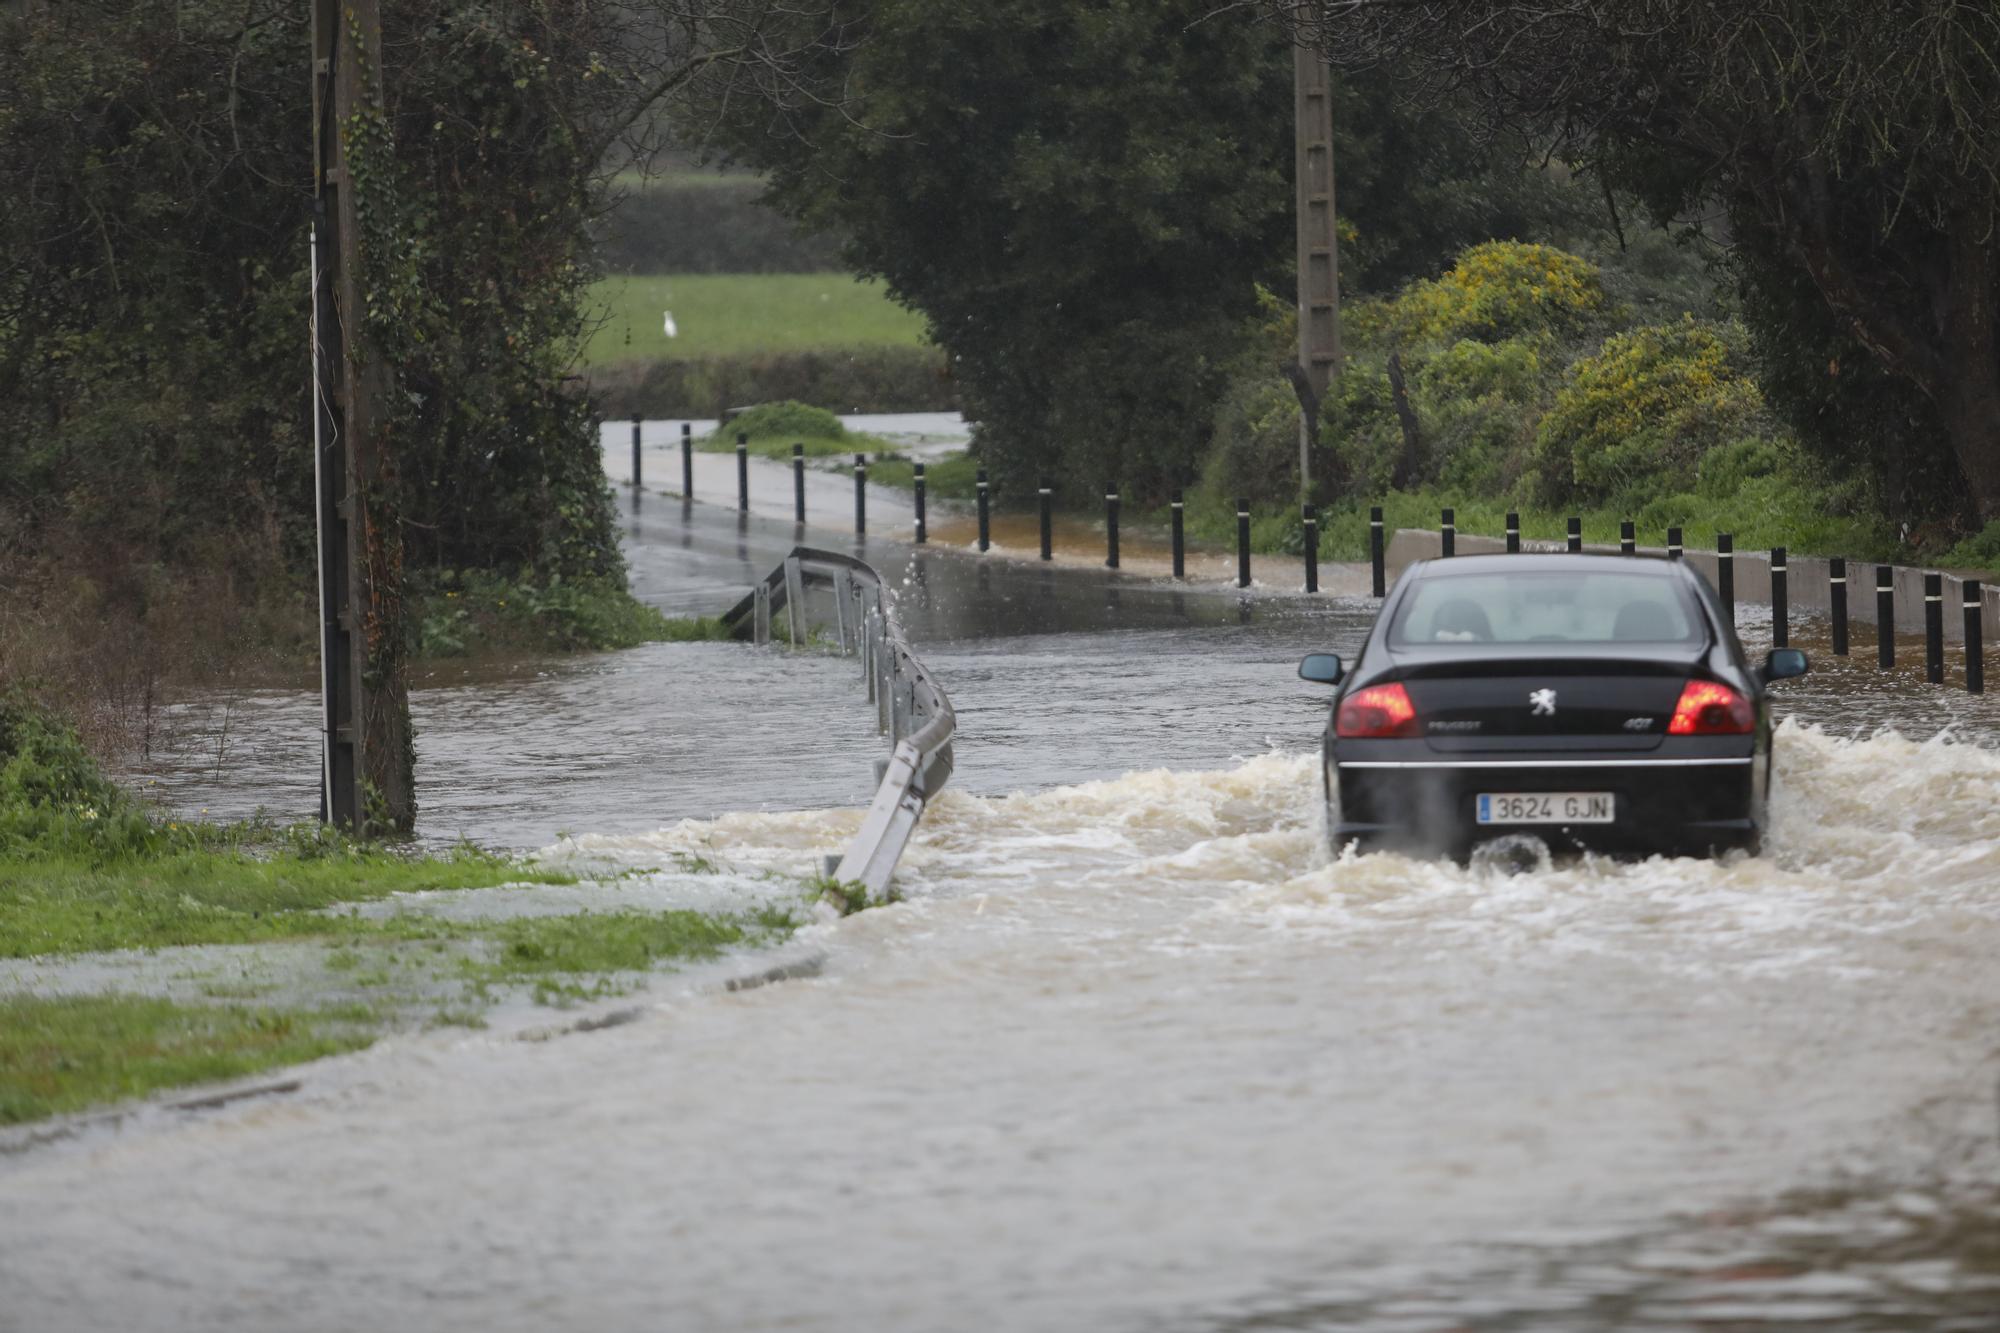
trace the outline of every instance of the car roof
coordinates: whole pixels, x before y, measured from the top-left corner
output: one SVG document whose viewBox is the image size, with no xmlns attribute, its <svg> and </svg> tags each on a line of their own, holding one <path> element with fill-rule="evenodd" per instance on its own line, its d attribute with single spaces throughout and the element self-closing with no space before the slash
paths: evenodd
<svg viewBox="0 0 2000 1333">
<path fill-rule="evenodd" d="M 1629 556 L 1613 554 L 1573 553 L 1564 551 L 1441 557 L 1414 562 L 1410 570 L 1415 578 L 1432 578 L 1479 574 L 1544 572 L 1654 574 L 1664 577 L 1687 577 L 1690 571 L 1685 561 L 1674 561 L 1661 556 Z"/>
</svg>

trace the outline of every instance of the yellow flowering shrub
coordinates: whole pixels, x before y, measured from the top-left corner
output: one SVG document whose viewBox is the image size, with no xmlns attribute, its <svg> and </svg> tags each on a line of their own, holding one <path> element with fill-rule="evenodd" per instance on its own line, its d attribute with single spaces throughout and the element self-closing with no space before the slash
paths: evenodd
<svg viewBox="0 0 2000 1333">
<path fill-rule="evenodd" d="M 1402 342 L 1477 340 L 1496 341 L 1534 332 L 1565 336 L 1577 333 L 1606 310 L 1607 300 L 1598 268 L 1587 261 L 1550 245 L 1493 240 L 1463 251 L 1451 269 L 1437 279 L 1411 284 L 1387 312 L 1388 329 Z"/>
<path fill-rule="evenodd" d="M 1551 502 L 1605 502 L 1624 494 L 1693 490 L 1703 455 L 1719 445 L 1772 433 L 1761 395 L 1748 376 L 1741 328 L 1686 318 L 1677 323 L 1642 327 L 1607 338 L 1599 353 L 1577 360 L 1536 432 L 1535 463 L 1542 497 Z"/>
</svg>

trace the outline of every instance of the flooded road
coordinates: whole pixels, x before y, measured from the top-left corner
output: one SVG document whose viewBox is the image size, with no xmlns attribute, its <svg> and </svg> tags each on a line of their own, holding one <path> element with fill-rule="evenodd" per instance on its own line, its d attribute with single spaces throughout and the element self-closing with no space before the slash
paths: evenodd
<svg viewBox="0 0 2000 1333">
<path fill-rule="evenodd" d="M 1355 652 L 1374 613 L 1362 568 L 1327 564 L 1315 599 L 1268 587 L 1239 594 L 1219 560 L 1208 579 L 1176 585 L 1142 557 L 1116 575 L 1095 566 L 1087 532 L 1052 567 L 940 544 L 925 548 L 668 498 L 619 496 L 633 589 L 643 599 L 673 614 L 717 614 L 802 541 L 867 558 L 898 584 L 905 623 L 952 696 L 960 718 L 958 790 L 994 795 L 1157 767 L 1210 768 L 1259 753 L 1316 745 L 1326 694 L 1295 677 L 1297 658 L 1307 651 Z M 413 689 L 422 842 L 435 847 L 466 838 L 497 847 L 539 849 L 568 832 L 636 832 L 731 811 L 817 808 L 865 802 L 881 743 L 854 663 L 825 654 L 755 651 L 728 644 L 654 644 L 617 654 L 424 668 Z M 217 818 L 309 819 L 318 804 L 315 702 L 302 687 L 217 692 L 173 707 L 156 751 L 121 775 L 170 808 Z M 1822 625 L 1794 623 L 1793 643 L 1814 653 L 1814 674 L 1783 686 L 1781 712 L 1853 736 L 1888 727 L 1923 738 L 1945 731 L 2000 740 L 2000 695 L 1977 698 L 1922 682 L 1920 643 L 1905 644 L 1896 673 L 1876 673 L 1870 655 L 1831 658 Z M 1747 603 L 1738 609 L 1744 643 L 1759 653 L 1769 642 L 1768 609 Z"/>
<path fill-rule="evenodd" d="M 1686 1329 L 1991 1330 L 2000 1326 L 2000 758 L 1995 705 L 1815 652 L 1817 674 L 1784 690 L 1770 854 L 1751 861 L 1576 862 L 1513 878 L 1386 855 L 1333 860 L 1325 850 L 1313 751 L 1326 697 L 1291 674 L 1302 650 L 1353 651 L 1373 610 L 1365 599 L 1235 595 L 875 545 L 865 555 L 905 583 L 906 622 L 961 715 L 957 772 L 904 859 L 902 904 L 811 928 L 789 948 L 824 957 L 817 977 L 728 994 L 710 972 L 658 978 L 634 1023 L 526 1042 L 514 1030 L 413 1034 L 311 1069 L 300 1093 L 193 1117 L 161 1111 L 0 1158 L 0 1329 L 509 1329 L 1534 1330 Z M 704 892 L 749 895 L 852 834 L 877 741 L 852 661 L 688 644 L 437 688 L 425 750 L 427 809 L 531 844 L 579 833 L 550 854 L 588 869 L 638 873 L 686 853 L 719 863 Z M 791 527 L 647 498 L 633 520 L 635 585 L 663 605 L 717 609 L 790 543 Z"/>
</svg>

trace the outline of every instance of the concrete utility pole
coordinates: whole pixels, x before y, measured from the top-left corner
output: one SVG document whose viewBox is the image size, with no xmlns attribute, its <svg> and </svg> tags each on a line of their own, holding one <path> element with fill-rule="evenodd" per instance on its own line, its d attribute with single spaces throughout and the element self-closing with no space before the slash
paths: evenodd
<svg viewBox="0 0 2000 1333">
<path fill-rule="evenodd" d="M 392 521 L 373 522 L 370 501 L 385 493 L 387 369 L 368 335 L 362 291 L 361 235 L 348 131 L 383 106 L 379 0 L 313 0 L 313 106 L 315 134 L 314 397 L 324 707 L 323 820 L 359 832 L 367 832 L 371 793 L 392 824 L 405 824 L 414 816 L 406 693 L 398 618 L 385 613 L 383 585 L 400 586 L 400 541 Z M 370 651 L 379 680 L 370 685 Z"/>
<path fill-rule="evenodd" d="M 343 47 L 338 0 L 314 0 L 313 53 L 314 183 L 316 205 L 313 232 L 313 397 L 323 711 L 322 822 L 358 831 L 363 812 L 359 720 L 365 713 L 355 595 L 360 579 L 355 557 L 353 489 L 354 471 L 349 439 L 347 356 L 338 293 L 343 286 L 344 235 L 354 228 L 354 210 L 341 159 L 335 85 Z"/>
<path fill-rule="evenodd" d="M 1298 363 L 1301 374 L 1300 469 L 1301 500 L 1310 501 L 1311 450 L 1318 437 L 1318 407 L 1340 367 L 1341 357 L 1330 69 L 1315 48 L 1302 44 L 1295 47 L 1297 234 L 1299 336 Z"/>
</svg>

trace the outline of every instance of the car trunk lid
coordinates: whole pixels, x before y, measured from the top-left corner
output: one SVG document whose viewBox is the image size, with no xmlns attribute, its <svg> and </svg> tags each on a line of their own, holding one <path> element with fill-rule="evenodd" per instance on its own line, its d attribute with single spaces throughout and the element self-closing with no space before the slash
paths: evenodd
<svg viewBox="0 0 2000 1333">
<path fill-rule="evenodd" d="M 1470 655 L 1463 649 L 1409 649 L 1393 654 L 1429 745 L 1440 752 L 1604 750 L 1650 751 L 1660 745 L 1684 685 L 1698 664 L 1695 651 L 1649 645 L 1645 655 L 1626 649 L 1581 650 L 1579 645 L 1565 645 L 1560 659 L 1541 653 L 1493 649 Z"/>
</svg>

